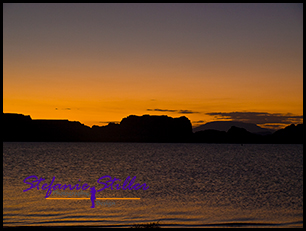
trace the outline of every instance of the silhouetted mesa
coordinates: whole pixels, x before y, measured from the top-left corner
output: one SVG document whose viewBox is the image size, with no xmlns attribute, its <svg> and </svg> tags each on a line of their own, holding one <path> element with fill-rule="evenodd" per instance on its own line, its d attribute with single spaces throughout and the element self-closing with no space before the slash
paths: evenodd
<svg viewBox="0 0 306 231">
<path fill-rule="evenodd" d="M 30 116 L 26 116 L 19 114 L 3 113 L 4 122 L 4 141 L 39 141 L 43 142 L 56 141 L 91 141 L 90 136 L 91 128 L 82 124 L 79 122 L 74 122 L 66 120 L 32 120 Z"/>
<path fill-rule="evenodd" d="M 73 122 L 66 120 L 33 120 L 28 116 L 16 114 L 7 114 L 5 113 L 3 117 L 4 119 L 4 141 L 74 141 L 119 142 L 189 142 L 192 135 L 192 127 L 190 122 L 186 117 L 174 118 L 166 116 L 152 116 L 148 115 L 138 116 L 129 116 L 125 118 L 118 124 L 110 123 L 106 126 L 94 126 L 91 128 L 82 124 L 79 122 Z"/>
<path fill-rule="evenodd" d="M 120 124 L 110 123 L 106 126 L 94 126 L 91 128 L 79 122 L 64 120 L 32 120 L 30 116 L 18 114 L 3 113 L 3 127 L 4 137 L 3 141 L 23 141 L 27 142 L 31 141 L 58 142 L 154 142 L 189 142 L 212 143 L 302 143 L 303 135 L 303 123 L 296 126 L 292 124 L 284 129 L 279 130 L 270 135 L 261 135 L 252 133 L 243 128 L 233 126 L 227 131 L 219 131 L 211 129 L 192 133 L 192 125 L 187 117 L 173 118 L 166 116 L 152 116 L 148 115 L 138 116 L 131 115 L 126 118 L 123 118 Z"/>
<path fill-rule="evenodd" d="M 189 142 L 192 135 L 192 127 L 190 122 L 188 118 L 184 117 L 177 118 L 173 118 L 166 116 L 152 116 L 148 115 L 138 116 L 131 115 L 121 120 L 120 124 L 109 123 L 109 125 L 100 127 L 96 126 L 92 128 L 98 140 L 112 141 L 131 142 Z"/>
<path fill-rule="evenodd" d="M 3 131 L 2 129 L 3 135 L 3 141 L 30 141 L 32 140 L 29 134 L 32 128 L 32 120 L 30 116 L 25 116 L 21 114 L 17 114 L 5 113 L 3 115 Z"/>
</svg>

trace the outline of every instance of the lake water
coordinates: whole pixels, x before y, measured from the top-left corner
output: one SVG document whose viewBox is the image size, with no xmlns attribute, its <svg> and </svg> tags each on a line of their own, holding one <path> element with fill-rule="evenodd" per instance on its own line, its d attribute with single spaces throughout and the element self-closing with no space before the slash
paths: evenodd
<svg viewBox="0 0 306 231">
<path fill-rule="evenodd" d="M 242 146 L 237 144 L 125 143 L 34 143 L 26 142 L 14 143 L 4 142 L 3 147 L 3 226 L 91 226 L 128 227 L 134 224 L 157 222 L 163 227 L 303 227 L 303 145 L 275 144 L 246 144 Z M 44 183 L 50 183 L 55 175 L 55 184 L 81 184 L 86 183 L 99 189 L 103 186 L 96 181 L 101 177 L 107 175 L 121 179 L 120 185 L 129 176 L 136 176 L 136 183 L 145 183 L 150 187 L 146 190 L 112 190 L 108 188 L 95 194 L 97 198 L 140 198 L 140 200 L 97 200 L 95 208 L 91 208 L 91 200 L 51 200 L 45 198 L 46 191 L 34 188 L 23 193 L 30 186 L 23 182 L 25 178 L 32 175 L 45 179 Z M 89 188 L 81 195 L 74 196 L 74 198 L 86 198 L 86 193 L 91 193 Z M 63 195 L 51 195 L 50 198 L 69 198 Z M 78 192 L 82 191 L 65 189 L 57 192 Z"/>
</svg>

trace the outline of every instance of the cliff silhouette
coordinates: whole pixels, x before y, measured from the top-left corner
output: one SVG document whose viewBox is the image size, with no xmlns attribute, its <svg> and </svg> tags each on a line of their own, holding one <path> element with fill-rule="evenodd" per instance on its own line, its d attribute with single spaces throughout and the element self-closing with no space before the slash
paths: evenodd
<svg viewBox="0 0 306 231">
<path fill-rule="evenodd" d="M 37 141 L 41 142 L 46 141 L 46 142 L 59 141 L 90 141 L 91 129 L 90 127 L 84 125 L 79 122 L 74 122 L 66 120 L 32 120 L 30 116 L 26 116 L 19 114 L 3 113 L 3 123 L 4 141 Z"/>
<path fill-rule="evenodd" d="M 153 116 L 147 115 L 139 116 L 131 115 L 126 118 L 123 118 L 120 124 L 109 123 L 107 126 L 93 126 L 92 129 L 96 141 L 109 141 L 132 142 L 188 142 L 192 134 L 192 127 L 190 121 L 185 117 L 176 118 L 172 118 L 167 116 Z"/>
<path fill-rule="evenodd" d="M 77 121 L 59 120 L 34 120 L 29 116 L 19 114 L 7 113 L 3 113 L 3 141 L 7 141 L 12 142 L 16 141 L 27 142 L 189 142 L 212 143 L 302 143 L 303 131 L 303 124 L 295 125 L 293 124 L 283 129 L 281 129 L 269 135 L 263 135 L 252 133 L 243 128 L 232 126 L 227 132 L 210 129 L 193 133 L 191 123 L 188 118 L 184 117 L 174 118 L 166 116 L 155 116 L 149 115 L 137 116 L 133 115 L 123 118 L 119 124 L 111 123 L 105 126 L 94 126 L 91 128 Z"/>
</svg>

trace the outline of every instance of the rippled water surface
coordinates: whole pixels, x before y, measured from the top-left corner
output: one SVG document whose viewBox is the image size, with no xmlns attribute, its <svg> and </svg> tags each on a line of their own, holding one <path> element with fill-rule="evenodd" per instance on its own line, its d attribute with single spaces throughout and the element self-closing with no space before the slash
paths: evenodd
<svg viewBox="0 0 306 231">
<path fill-rule="evenodd" d="M 243 226 L 270 227 L 303 227 L 303 145 L 247 144 L 243 146 L 235 144 L 196 144 L 120 143 L 31 143 L 3 143 L 3 226 L 41 225 L 46 226 L 104 226 L 127 227 L 134 224 L 156 222 L 158 221 L 161 227 L 210 227 Z M 96 207 L 91 209 L 91 200 L 52 200 L 44 198 L 47 192 L 41 189 L 42 184 L 49 183 L 55 176 L 54 184 L 87 184 L 99 190 L 103 185 L 96 182 L 99 178 L 106 175 L 121 179 L 120 186 L 128 176 L 136 176 L 136 183 L 149 185 L 148 190 L 112 190 L 108 188 L 95 194 L 97 198 L 140 198 L 140 200 L 96 200 Z M 22 192 L 30 186 L 23 182 L 25 178 L 32 175 L 46 179 L 40 185 L 39 190 L 35 188 Z M 90 198 L 90 188 L 81 195 L 74 194 L 74 198 Z M 69 198 L 68 194 L 50 195 L 50 198 Z M 60 193 L 68 192 L 75 193 L 83 190 L 56 190 Z"/>
</svg>

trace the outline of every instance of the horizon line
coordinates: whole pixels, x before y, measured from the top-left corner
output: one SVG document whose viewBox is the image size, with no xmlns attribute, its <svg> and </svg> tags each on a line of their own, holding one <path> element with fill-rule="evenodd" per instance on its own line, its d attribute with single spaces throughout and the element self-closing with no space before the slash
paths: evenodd
<svg viewBox="0 0 306 231">
<path fill-rule="evenodd" d="M 237 122 L 249 124 L 254 124 L 261 128 L 272 130 L 276 131 L 284 128 L 292 124 L 296 125 L 301 124 L 303 124 L 303 120 L 298 122 L 296 121 L 292 121 L 288 123 L 288 121 L 280 122 L 269 122 L 262 123 L 255 121 L 248 121 L 240 120 L 236 118 L 216 118 L 213 120 L 205 121 L 201 120 L 197 121 L 193 121 L 185 115 L 178 117 L 173 117 L 166 114 L 161 115 L 149 114 L 145 114 L 139 115 L 131 114 L 127 116 L 122 118 L 122 119 L 127 118 L 131 116 L 141 117 L 144 116 L 166 116 L 174 119 L 183 117 L 187 118 L 190 122 L 193 130 L 194 129 L 204 124 L 215 122 Z M 92 126 L 104 127 L 108 125 L 103 125 L 101 126 L 101 123 L 111 123 L 120 124 L 120 121 L 96 121 L 97 123 L 89 125 L 86 121 L 74 120 L 69 120 L 69 118 L 62 119 L 54 118 L 50 119 L 46 118 L 42 119 L 41 118 L 37 119 L 33 119 L 31 115 L 30 114 L 26 114 L 15 112 L 3 112 L 3 114 L 10 114 L 21 115 L 30 117 L 31 120 L 49 120 L 60 121 L 77 122 L 81 124 L 90 128 L 94 127 Z M 303 115 L 299 115 L 298 117 L 302 117 L 303 119 Z M 288 113 L 286 114 L 290 114 L 292 113 Z"/>
<path fill-rule="evenodd" d="M 95 199 L 104 200 L 139 200 L 142 198 L 97 198 Z M 70 199 L 79 200 L 83 200 L 87 199 L 89 200 L 92 198 L 45 198 L 48 199 L 56 199 L 54 200 L 59 199 Z"/>
</svg>

